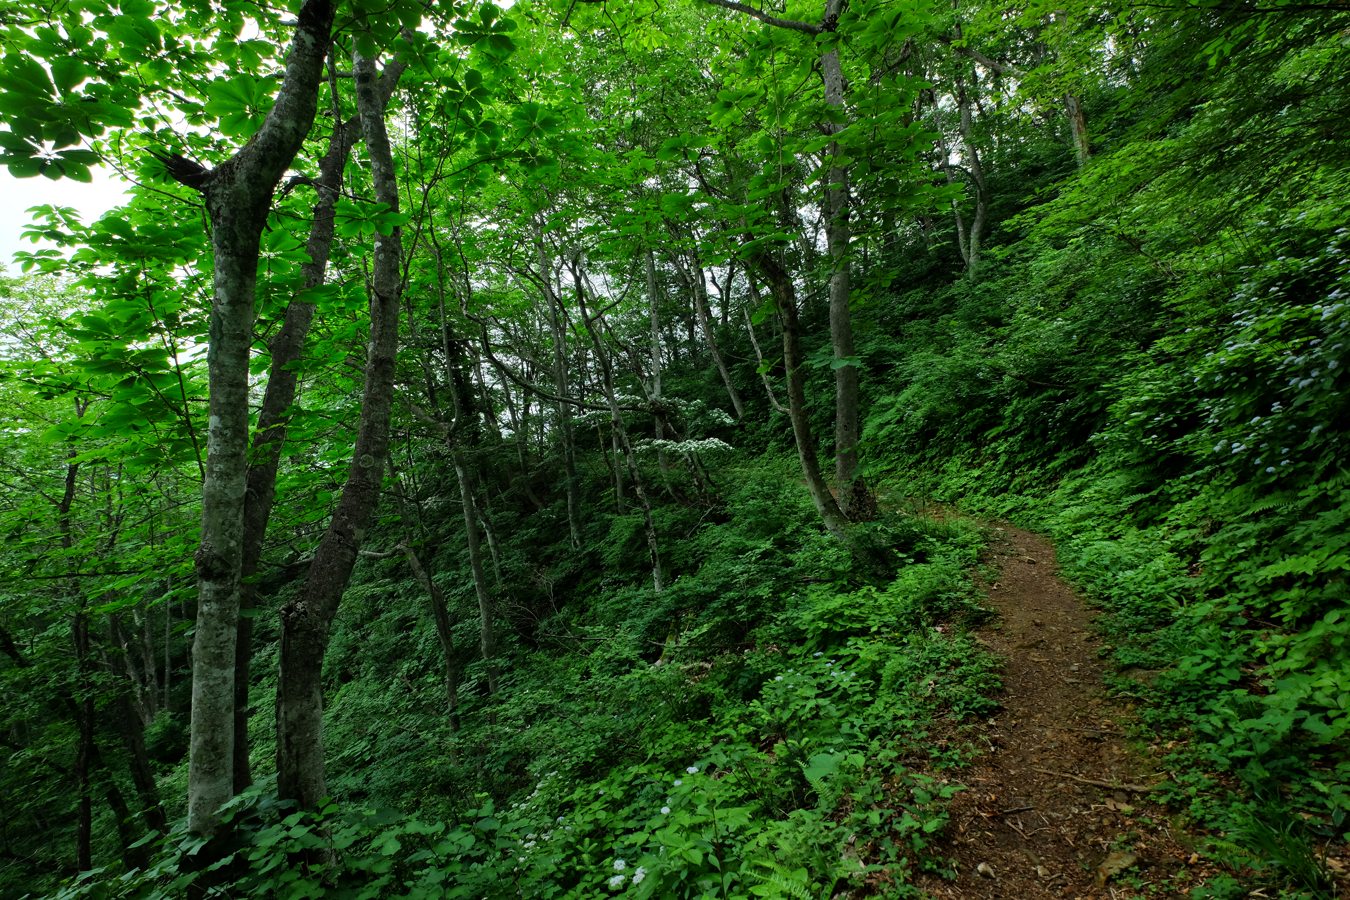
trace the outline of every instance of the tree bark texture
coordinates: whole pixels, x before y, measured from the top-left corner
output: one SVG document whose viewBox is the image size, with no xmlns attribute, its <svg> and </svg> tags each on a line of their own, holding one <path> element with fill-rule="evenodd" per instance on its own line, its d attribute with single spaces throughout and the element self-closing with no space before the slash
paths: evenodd
<svg viewBox="0 0 1350 900">
<path fill-rule="evenodd" d="M 330 76 L 334 125 L 313 186 L 317 196 L 306 246 L 307 261 L 302 267 L 302 292 L 288 303 L 281 329 L 269 346 L 270 363 L 267 383 L 250 452 L 244 512 L 244 544 L 242 556 L 240 598 L 241 614 L 254 608 L 258 589 L 254 579 L 261 563 L 263 545 L 275 498 L 276 479 L 290 411 L 295 399 L 299 378 L 297 367 L 316 307 L 303 293 L 324 285 L 334 236 L 337 200 L 341 192 L 345 165 L 361 128 L 358 116 L 341 121 L 334 76 Z M 241 615 L 238 623 L 235 672 L 235 736 L 233 774 L 234 790 L 240 792 L 252 782 L 247 735 L 253 616 Z M 385 103 L 391 95 L 406 64 L 392 61 L 380 78 L 379 91 Z M 330 71 L 336 71 L 335 61 L 330 59 Z"/>
<path fill-rule="evenodd" d="M 234 785 L 234 679 L 243 543 L 243 511 L 246 491 L 249 430 L 248 377 L 255 309 L 255 283 L 260 238 L 276 185 L 293 160 L 314 120 L 324 57 L 328 50 L 334 13 L 334 0 L 307 0 L 301 8 L 277 99 L 258 132 L 236 155 L 208 175 L 202 188 L 211 222 L 214 278 L 207 361 L 210 390 L 207 464 L 203 488 L 201 543 L 195 559 L 199 585 L 197 626 L 194 639 L 188 811 L 189 830 L 208 836 L 216 830 L 219 807 L 232 796 Z"/>
<path fill-rule="evenodd" d="M 968 167 L 974 187 L 975 205 L 966 245 L 967 274 L 974 275 L 978 270 L 983 237 L 986 227 L 988 204 L 988 191 L 979 149 L 975 140 L 973 121 L 972 102 L 963 79 L 958 81 L 958 103 L 960 119 L 960 130 L 968 161 Z"/>
<path fill-rule="evenodd" d="M 826 147 L 829 165 L 825 190 L 826 240 L 830 264 L 829 293 L 829 316 L 835 384 L 835 475 L 841 510 L 849 518 L 869 518 L 875 511 L 870 492 L 859 475 L 859 383 L 851 321 L 849 244 L 851 239 L 848 167 L 840 162 L 842 154 L 837 140 Z M 845 85 L 837 46 L 821 56 L 825 101 L 842 120 L 845 110 L 844 95 Z M 832 31 L 842 7 L 842 0 L 828 0 L 826 7 L 826 24 Z M 836 136 L 844 127 L 840 122 L 827 122 L 821 127 Z"/>
<path fill-rule="evenodd" d="M 277 707 L 278 790 L 282 798 L 297 801 L 302 808 L 313 809 L 327 795 L 322 739 L 322 665 L 334 616 L 350 578 L 361 543 L 378 504 L 388 452 L 401 288 L 401 230 L 395 226 L 389 235 L 375 236 L 370 292 L 370 338 L 358 431 L 346 485 L 328 528 L 317 550 L 299 597 L 283 608 Z M 372 171 L 375 199 L 397 214 L 399 197 L 384 115 L 387 97 L 381 98 L 373 60 L 356 53 L 353 60 L 359 120 Z"/>
<path fill-rule="evenodd" d="M 1064 95 L 1065 110 L 1069 123 L 1078 167 L 1081 168 L 1086 165 L 1091 155 L 1091 150 L 1086 121 L 1080 99 L 1072 93 Z"/>
<path fill-rule="evenodd" d="M 836 537 L 847 542 L 847 518 L 831 493 L 823 477 L 816 457 L 815 442 L 810 426 L 806 403 L 802 353 L 800 349 L 796 292 L 789 274 L 777 261 L 762 251 L 757 251 L 750 260 L 768 283 L 782 321 L 783 350 L 790 418 L 804 479 L 816 510 L 827 530 Z"/>
</svg>

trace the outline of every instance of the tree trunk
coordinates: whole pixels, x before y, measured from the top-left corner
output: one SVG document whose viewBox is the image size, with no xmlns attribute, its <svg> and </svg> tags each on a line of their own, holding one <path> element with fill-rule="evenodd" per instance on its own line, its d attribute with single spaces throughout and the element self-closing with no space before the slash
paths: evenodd
<svg viewBox="0 0 1350 900">
<path fill-rule="evenodd" d="M 420 510 L 408 501 L 398 474 L 390 464 L 390 471 L 399 508 L 403 534 L 403 540 L 399 548 L 403 553 L 414 578 L 426 593 L 443 659 L 443 678 L 447 702 L 447 719 L 452 731 L 458 730 L 458 688 L 461 672 L 461 658 L 453 638 L 453 626 L 446 597 L 415 549 L 413 523 L 420 520 Z M 444 422 L 436 421 L 437 425 L 444 429 Z"/>
<path fill-rule="evenodd" d="M 454 644 L 453 627 L 446 598 L 406 538 L 402 548 L 415 579 L 427 594 L 438 640 L 443 656 L 443 677 L 447 700 L 447 717 L 452 730 L 458 730 L 458 689 L 460 674 L 459 652 Z"/>
<path fill-rule="evenodd" d="M 312 809 L 327 795 L 322 742 L 322 665 L 332 622 L 351 575 L 359 547 L 376 509 L 388 452 L 401 282 L 401 230 L 395 226 L 388 236 L 376 236 L 370 288 L 370 336 L 360 419 L 348 479 L 328 528 L 318 548 L 300 596 L 283 608 L 277 707 L 278 789 L 282 798 L 297 801 L 304 809 Z M 358 54 L 353 59 L 359 120 L 371 165 L 375 196 L 392 214 L 399 210 L 399 197 L 384 115 L 387 98 L 381 98 L 373 60 Z"/>
<path fill-rule="evenodd" d="M 732 379 L 729 369 L 717 343 L 712 324 L 704 275 L 700 261 L 696 255 L 691 255 L 690 267 L 677 262 L 679 269 L 690 289 L 697 321 L 702 332 L 711 357 L 724 385 L 736 417 L 738 420 L 744 417 L 744 405 Z"/>
<path fill-rule="evenodd" d="M 92 757 L 95 753 L 94 740 L 94 723 L 95 707 L 88 669 L 89 642 L 87 613 L 82 604 L 72 623 L 72 633 L 78 669 L 81 695 L 73 702 L 78 739 L 74 771 L 78 793 L 76 832 L 76 867 L 81 871 L 92 870 Z"/>
<path fill-rule="evenodd" d="M 482 561 L 482 539 L 478 518 L 476 491 L 476 480 L 460 452 L 452 452 L 452 458 L 461 495 L 461 502 L 465 526 L 466 544 L 480 617 L 480 652 L 485 664 L 489 693 L 495 694 L 497 690 L 495 660 L 495 616 Z"/>
<path fill-rule="evenodd" d="M 253 620 L 249 613 L 255 606 L 257 590 L 255 580 L 261 561 L 263 545 L 275 498 L 276 478 L 287 429 L 287 417 L 295 397 L 299 375 L 295 363 L 300 359 L 315 310 L 315 303 L 304 298 L 304 293 L 324 284 L 334 233 L 336 202 L 341 190 L 343 170 L 360 127 L 355 118 L 341 122 L 335 82 L 331 90 L 333 101 L 333 128 L 313 186 L 317 194 L 306 250 L 309 261 L 302 266 L 302 293 L 288 304 L 280 330 L 269 346 L 270 362 L 268 379 L 253 440 L 246 484 L 239 618 L 236 643 L 235 676 L 233 786 L 237 793 L 252 783 L 247 735 Z M 335 61 L 330 59 L 330 72 L 336 72 Z"/>
<path fill-rule="evenodd" d="M 875 502 L 866 484 L 859 475 L 859 383 L 850 313 L 850 218 L 849 169 L 841 160 L 842 152 L 836 139 L 825 148 L 829 163 L 825 190 L 826 244 L 830 263 L 829 296 L 829 316 L 835 383 L 835 477 L 842 512 L 849 519 L 870 518 L 875 512 Z M 845 84 L 837 45 L 821 56 L 825 103 L 836 112 L 836 121 L 823 123 L 822 128 L 833 136 L 843 130 Z M 842 0 L 826 0 L 825 26 L 833 31 L 843 5 Z"/>
<path fill-rule="evenodd" d="M 789 412 L 778 400 L 765 365 L 763 353 L 755 332 L 753 319 L 749 308 L 743 307 L 743 312 L 749 337 L 756 359 L 758 371 L 768 399 L 774 410 L 784 413 Z M 752 306 L 758 310 L 760 303 L 760 297 L 758 288 L 752 276 L 747 273 L 748 289 Z"/>
<path fill-rule="evenodd" d="M 1071 93 L 1067 93 L 1064 98 L 1066 114 L 1069 120 L 1078 168 L 1082 168 L 1086 165 L 1090 157 L 1091 153 L 1085 117 L 1079 98 Z"/>
<path fill-rule="evenodd" d="M 587 310 L 586 293 L 579 270 L 574 263 L 572 269 L 578 308 L 596 354 L 601 376 L 601 384 L 610 412 L 612 437 L 616 444 L 616 458 L 615 462 L 616 484 L 622 484 L 618 476 L 620 455 L 626 464 L 634 495 L 642 512 L 649 553 L 654 591 L 659 594 L 663 589 L 663 575 L 658 536 L 655 528 L 650 501 L 623 420 L 614 383 L 613 370 L 609 354 L 602 340 L 598 323 Z"/>
<path fill-rule="evenodd" d="M 660 299 L 654 252 L 649 246 L 644 253 L 645 273 L 649 307 L 650 341 L 650 379 L 649 398 L 654 407 L 660 404 L 662 395 L 662 341 L 660 323 Z M 664 438 L 663 416 L 656 414 L 653 421 L 654 437 L 659 440 Z"/>
<path fill-rule="evenodd" d="M 962 140 L 968 157 L 968 166 L 975 191 L 975 208 L 966 242 L 967 250 L 966 258 L 968 274 L 973 276 L 978 270 L 983 237 L 986 225 L 988 202 L 988 193 L 979 150 L 974 138 L 972 104 L 963 79 L 958 79 L 958 102 Z"/>
<path fill-rule="evenodd" d="M 460 491 L 462 512 L 465 528 L 465 540 L 479 613 L 480 652 L 485 663 L 489 694 L 497 691 L 495 660 L 496 638 L 493 603 L 483 564 L 482 547 L 483 540 L 477 494 L 477 474 L 465 456 L 478 457 L 482 442 L 483 408 L 475 399 L 473 387 L 469 381 L 466 361 L 456 343 L 447 341 L 447 359 L 451 388 L 457 414 L 453 427 L 445 430 L 445 437 Z"/>
<path fill-rule="evenodd" d="M 130 698 L 125 692 L 120 695 L 121 713 L 118 718 L 123 744 L 126 752 L 133 783 L 140 801 L 141 814 L 148 828 L 161 834 L 168 830 L 167 818 L 160 801 L 156 779 L 148 757 L 144 737 L 145 730 L 138 718 L 133 715 L 133 705 Z"/>
<path fill-rule="evenodd" d="M 219 808 L 233 794 L 235 671 L 249 431 L 248 379 L 254 317 L 254 294 L 260 238 L 275 187 L 301 146 L 315 117 L 318 87 L 332 27 L 335 0 L 306 0 L 300 11 L 277 98 L 258 132 L 236 155 L 192 185 L 203 190 L 212 228 L 214 282 L 207 357 L 210 391 L 208 453 L 203 492 L 201 543 L 195 559 L 199 586 L 198 618 L 193 647 L 193 676 L 189 774 L 188 827 L 196 835 L 210 835 L 217 829 Z"/>
<path fill-rule="evenodd" d="M 964 218 L 959 201 L 953 197 L 951 204 L 954 227 L 957 239 L 958 249 L 963 265 L 969 272 L 970 262 L 970 252 Z M 950 156 L 950 152 L 945 139 L 939 132 L 939 146 L 942 157 L 942 167 L 945 175 L 946 181 L 949 186 L 955 185 L 957 180 Z"/>
<path fill-rule="evenodd" d="M 756 251 L 750 259 L 768 283 L 781 317 L 783 329 L 783 349 L 790 417 L 803 475 L 814 505 L 825 527 L 832 535 L 848 543 L 847 518 L 835 500 L 823 478 L 816 458 L 815 441 L 811 431 L 806 405 L 802 354 L 799 342 L 796 292 L 789 275 L 778 262 L 762 251 Z"/>
<path fill-rule="evenodd" d="M 552 286 L 552 269 L 541 241 L 536 241 L 549 326 L 552 334 L 553 375 L 554 389 L 559 398 L 555 405 L 559 423 L 559 433 L 564 471 L 564 486 L 570 542 L 573 548 L 581 547 L 581 533 L 579 479 L 576 464 L 575 440 L 571 406 L 566 401 L 570 387 L 567 366 L 567 334 L 563 307 Z M 655 382 L 659 391 L 659 370 Z M 653 352 L 659 356 L 659 348 Z"/>
<path fill-rule="evenodd" d="M 113 819 L 118 838 L 120 853 L 123 864 L 127 869 L 142 868 L 147 861 L 147 849 L 143 847 L 135 847 L 137 837 L 132 827 L 132 815 L 123 795 L 106 766 L 95 744 L 92 753 L 93 766 L 100 772 L 101 785 Z"/>
</svg>

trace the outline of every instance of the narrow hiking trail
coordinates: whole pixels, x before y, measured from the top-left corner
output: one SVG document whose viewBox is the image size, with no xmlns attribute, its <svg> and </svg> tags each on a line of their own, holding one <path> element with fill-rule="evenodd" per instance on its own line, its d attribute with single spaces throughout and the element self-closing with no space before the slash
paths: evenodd
<svg viewBox="0 0 1350 900">
<path fill-rule="evenodd" d="M 1059 576 L 1053 546 L 1044 538 L 1005 524 L 996 526 L 987 561 L 997 566 L 997 579 L 983 586 L 997 617 L 977 633 L 978 639 L 1004 661 L 1001 710 L 977 731 L 980 756 L 958 777 L 968 787 L 951 803 L 947 842 L 935 849 L 956 861 L 956 880 L 925 877 L 920 887 L 936 898 L 1115 898 L 1184 896 L 1207 872 L 1189 848 L 1186 833 L 1173 827 L 1165 809 L 1150 800 L 1150 789 L 1163 779 L 1156 767 L 1131 747 L 1118 722 L 1128 712 L 1106 697 L 1103 680 L 1107 667 L 1099 655 L 1101 644 L 1092 627 L 1093 614 Z"/>
</svg>

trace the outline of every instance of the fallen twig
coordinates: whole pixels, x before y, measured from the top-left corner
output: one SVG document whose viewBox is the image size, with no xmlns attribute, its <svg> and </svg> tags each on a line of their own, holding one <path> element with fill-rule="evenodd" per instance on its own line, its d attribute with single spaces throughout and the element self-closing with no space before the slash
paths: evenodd
<svg viewBox="0 0 1350 900">
<path fill-rule="evenodd" d="M 1081 777 L 1073 774 L 1032 767 L 1034 771 L 1046 774 L 1070 779 L 1083 784 L 1109 789 L 1140 793 L 1147 793 L 1157 789 L 1157 785 L 1148 786 L 1128 783 L 1115 783 Z"/>
</svg>

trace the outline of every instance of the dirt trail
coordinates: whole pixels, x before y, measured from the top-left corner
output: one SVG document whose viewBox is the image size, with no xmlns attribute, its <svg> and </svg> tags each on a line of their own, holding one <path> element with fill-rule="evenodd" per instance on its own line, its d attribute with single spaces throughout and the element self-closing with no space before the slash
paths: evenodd
<svg viewBox="0 0 1350 900">
<path fill-rule="evenodd" d="M 958 777 L 969 787 L 952 802 L 948 843 L 937 850 L 956 860 L 957 880 L 925 879 L 921 888 L 937 898 L 1111 898 L 1184 896 L 1203 872 L 1171 828 L 1165 811 L 1151 800 L 1148 788 L 1162 779 L 1155 767 L 1130 748 L 1118 721 L 1125 711 L 1105 698 L 1100 643 L 1091 627 L 1093 615 L 1059 577 L 1053 548 L 1044 538 L 1009 526 L 997 528 L 989 560 L 999 568 L 997 580 L 984 586 L 998 617 L 979 633 L 979 639 L 1005 661 L 1002 709 L 979 730 L 982 755 Z"/>
</svg>

